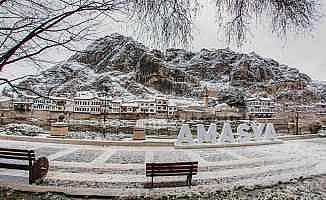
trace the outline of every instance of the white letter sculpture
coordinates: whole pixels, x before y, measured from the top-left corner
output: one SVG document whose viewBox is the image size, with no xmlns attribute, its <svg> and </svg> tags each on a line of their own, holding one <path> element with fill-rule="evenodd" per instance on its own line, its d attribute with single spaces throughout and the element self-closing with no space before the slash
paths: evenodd
<svg viewBox="0 0 326 200">
<path fill-rule="evenodd" d="M 254 124 L 252 126 L 253 131 L 255 139 L 255 141 L 259 141 L 261 140 L 263 136 L 263 132 L 265 127 L 265 124 L 263 123 L 259 123 L 258 126 Z"/>
<path fill-rule="evenodd" d="M 272 140 L 272 141 L 276 139 L 277 137 L 275 129 L 272 123 L 267 123 L 266 129 L 264 134 L 263 137 L 264 135 L 264 140 Z"/>
<path fill-rule="evenodd" d="M 177 139 L 176 144 L 180 144 L 184 143 L 189 144 L 194 144 L 194 141 L 188 124 L 183 124 L 181 128 L 177 137 Z"/>
<path fill-rule="evenodd" d="M 237 129 L 237 132 L 239 136 L 239 142 L 241 143 L 245 143 L 250 142 L 250 136 L 249 129 L 250 129 L 249 125 L 245 124 L 240 124 Z"/>
<path fill-rule="evenodd" d="M 233 143 L 235 142 L 233 132 L 232 134 L 231 124 L 229 122 L 225 122 L 223 127 L 221 135 L 219 139 L 219 143 Z"/>
<path fill-rule="evenodd" d="M 216 143 L 217 141 L 216 124 L 211 124 L 207 132 L 206 131 L 203 124 L 198 124 L 197 127 L 198 142 L 201 143 Z"/>
</svg>

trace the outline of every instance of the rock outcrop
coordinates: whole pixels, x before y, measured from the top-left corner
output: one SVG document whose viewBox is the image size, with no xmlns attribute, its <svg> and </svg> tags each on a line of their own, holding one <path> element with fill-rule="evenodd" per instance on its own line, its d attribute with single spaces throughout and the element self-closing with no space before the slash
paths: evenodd
<svg viewBox="0 0 326 200">
<path fill-rule="evenodd" d="M 263 93 L 282 101 L 293 101 L 297 96 L 294 91 L 299 91 L 303 94 L 310 95 L 309 100 L 314 101 L 320 98 L 320 94 L 324 95 L 324 93 L 313 92 L 316 88 L 309 76 L 294 68 L 283 65 L 272 59 L 262 57 L 253 52 L 248 54 L 234 52 L 228 48 L 212 50 L 203 49 L 198 52 L 192 52 L 181 49 L 168 49 L 164 52 L 157 50 L 152 50 L 131 38 L 117 34 L 113 34 L 97 40 L 87 47 L 85 51 L 76 53 L 65 62 L 52 67 L 42 72 L 39 76 L 28 78 L 21 82 L 21 86 L 28 87 L 44 94 L 50 93 L 54 95 L 58 93 L 74 93 L 81 90 L 91 90 L 105 92 L 111 95 L 126 98 L 136 98 L 140 96 L 150 96 L 160 94 L 200 98 L 207 88 L 213 91 L 214 95 L 223 101 L 231 100 L 235 102 L 239 101 L 241 96 L 253 95 Z"/>
</svg>

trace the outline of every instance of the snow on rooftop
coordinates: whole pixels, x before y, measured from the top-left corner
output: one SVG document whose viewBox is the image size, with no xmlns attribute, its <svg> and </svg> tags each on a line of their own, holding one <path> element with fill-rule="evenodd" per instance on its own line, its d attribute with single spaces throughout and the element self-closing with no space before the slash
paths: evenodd
<svg viewBox="0 0 326 200">
<path fill-rule="evenodd" d="M 124 103 L 120 105 L 123 107 L 139 107 L 139 104 L 138 103 L 134 103 L 128 102 L 130 103 Z"/>
<path fill-rule="evenodd" d="M 50 96 L 49 99 L 56 100 L 70 100 L 66 97 L 60 97 L 54 96 Z"/>
<path fill-rule="evenodd" d="M 220 104 L 218 104 L 214 107 L 216 108 L 219 108 L 230 107 L 228 104 L 224 103 Z"/>
</svg>

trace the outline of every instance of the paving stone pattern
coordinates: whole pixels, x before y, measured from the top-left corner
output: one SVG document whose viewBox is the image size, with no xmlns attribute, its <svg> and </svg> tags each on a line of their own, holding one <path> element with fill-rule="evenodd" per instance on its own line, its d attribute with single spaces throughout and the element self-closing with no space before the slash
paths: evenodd
<svg viewBox="0 0 326 200">
<path fill-rule="evenodd" d="M 56 157 L 62 155 L 58 158 L 52 157 L 57 161 L 63 161 L 50 165 L 50 171 L 49 175 L 44 183 L 46 185 L 55 185 L 65 187 L 76 187 L 106 189 L 114 188 L 125 192 L 129 189 L 143 190 L 146 184 L 151 181 L 145 177 L 144 163 L 149 161 L 160 162 L 167 162 L 190 161 L 194 159 L 200 162 L 198 175 L 195 176 L 193 182 L 198 191 L 203 191 L 202 185 L 207 187 L 208 191 L 213 191 L 216 186 L 226 187 L 232 185 L 248 185 L 266 183 L 268 184 L 300 177 L 306 177 L 310 175 L 326 173 L 326 161 L 325 156 L 326 146 L 315 141 L 311 142 L 307 141 L 290 141 L 282 144 L 254 147 L 249 147 L 216 149 L 186 150 L 176 149 L 169 147 L 164 148 L 160 147 L 144 147 L 136 148 L 124 147 L 114 148 L 110 147 L 104 148 L 76 145 L 51 144 L 49 149 L 45 143 L 33 143 L 32 146 L 37 147 L 36 152 L 40 155 L 51 155 L 60 152 Z M 161 183 L 170 184 L 174 181 L 179 181 L 178 177 L 160 177 L 159 179 L 155 179 L 154 183 Z M 16 147 L 25 146 L 30 146 L 32 143 L 16 141 Z M 10 175 L 11 171 L 0 170 L 1 175 Z M 0 144 L 15 146 L 13 142 L 6 143 L 0 140 Z M 180 177 L 181 182 L 185 183 L 185 177 Z M 84 164 L 96 160 L 89 165 Z M 81 162 L 79 164 L 70 162 Z M 326 139 L 317 139 L 323 141 Z"/>
<path fill-rule="evenodd" d="M 200 155 L 201 159 L 202 157 L 205 161 L 210 162 L 216 162 L 225 161 L 236 160 L 236 158 L 235 158 L 226 152 L 223 152 L 219 153 L 212 153 L 208 154 L 202 153 Z"/>
<path fill-rule="evenodd" d="M 144 164 L 145 162 L 145 152 L 143 151 L 136 151 L 120 150 L 116 150 L 111 156 L 106 162 L 106 163 L 121 164 Z"/>
<path fill-rule="evenodd" d="M 182 151 L 154 151 L 153 153 L 153 157 L 152 161 L 155 162 L 177 162 L 188 161 L 192 161 L 188 155 Z"/>
<path fill-rule="evenodd" d="M 46 157 L 59 152 L 62 151 L 67 150 L 63 148 L 46 147 L 45 147 L 42 147 L 35 150 L 37 156 L 44 156 Z"/>
<path fill-rule="evenodd" d="M 111 174 L 130 175 L 144 175 L 145 173 L 145 167 L 144 167 L 140 169 L 121 169 L 103 168 L 92 168 L 74 167 L 53 166 L 50 166 L 50 171 L 62 172 L 67 173 L 87 173 L 102 174 L 106 173 L 107 174 Z"/>
<path fill-rule="evenodd" d="M 0 146 L 3 148 L 16 148 L 30 150 L 34 150 L 35 148 L 36 147 L 32 144 L 31 143 L 27 144 L 22 144 L 18 146 L 16 145 L 18 144 L 4 142 L 0 142 Z"/>
<path fill-rule="evenodd" d="M 236 150 L 231 150 L 235 153 L 241 156 L 243 156 L 250 159 L 256 158 L 260 158 L 267 157 L 270 155 L 264 152 L 261 152 L 253 150 L 239 149 L 234 149 Z"/>
<path fill-rule="evenodd" d="M 55 160 L 55 161 L 70 162 L 87 162 L 87 163 L 92 161 L 103 153 L 105 151 L 99 150 L 93 150 L 81 149 L 74 152 L 63 156 L 56 159 Z"/>
</svg>

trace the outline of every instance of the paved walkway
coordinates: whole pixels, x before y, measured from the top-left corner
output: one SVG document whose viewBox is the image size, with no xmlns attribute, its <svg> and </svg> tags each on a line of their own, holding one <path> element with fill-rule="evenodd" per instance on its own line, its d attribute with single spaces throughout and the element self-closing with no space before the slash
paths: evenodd
<svg viewBox="0 0 326 200">
<path fill-rule="evenodd" d="M 326 138 L 322 138 L 288 141 L 280 144 L 252 147 L 240 147 L 217 149 L 188 149 L 182 150 L 171 147 L 123 147 L 115 146 L 105 147 L 81 145 L 40 143 L 0 140 L 0 147 L 34 148 L 39 156 L 46 156 L 50 161 L 50 168 L 45 185 L 76 188 L 83 188 L 83 192 L 104 193 L 108 192 L 115 195 L 122 195 L 133 194 L 142 195 L 149 191 L 153 192 L 157 191 L 169 193 L 174 192 L 186 192 L 192 190 L 205 191 L 213 188 L 230 187 L 238 185 L 268 184 L 300 177 L 304 177 L 313 175 L 326 174 Z M 164 188 L 150 190 L 146 187 L 152 179 L 145 177 L 145 162 L 164 162 L 187 161 L 199 161 L 199 174 L 194 177 L 194 186 L 190 189 L 184 185 L 186 177 L 159 177 L 153 179 Z M 0 181 L 21 182 L 27 183 L 27 173 L 23 171 L 0 169 Z M 168 187 L 177 185 L 182 187 Z"/>
</svg>

